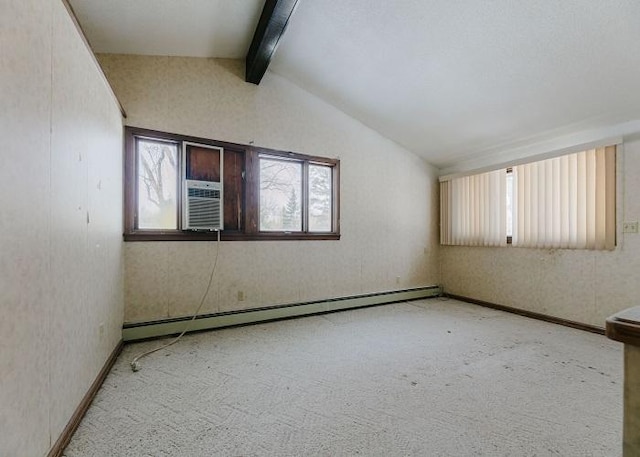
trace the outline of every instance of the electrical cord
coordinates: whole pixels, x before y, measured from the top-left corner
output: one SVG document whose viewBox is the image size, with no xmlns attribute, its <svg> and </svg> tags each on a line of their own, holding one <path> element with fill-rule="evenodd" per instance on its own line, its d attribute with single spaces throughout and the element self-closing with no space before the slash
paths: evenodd
<svg viewBox="0 0 640 457">
<path fill-rule="evenodd" d="M 185 326 L 182 332 L 178 336 L 168 343 L 148 351 L 142 353 L 136 356 L 130 363 L 131 368 L 134 373 L 140 370 L 139 360 L 146 356 L 166 348 L 178 342 L 189 329 L 199 313 L 210 290 L 218 261 L 220 242 L 220 232 L 218 229 L 217 234 L 216 253 L 214 262 L 206 289 L 195 312 Z"/>
</svg>

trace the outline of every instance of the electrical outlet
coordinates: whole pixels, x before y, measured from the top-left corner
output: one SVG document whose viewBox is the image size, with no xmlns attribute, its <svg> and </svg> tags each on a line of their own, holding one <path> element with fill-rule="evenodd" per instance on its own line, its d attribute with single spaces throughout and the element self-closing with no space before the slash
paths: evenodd
<svg viewBox="0 0 640 457">
<path fill-rule="evenodd" d="M 102 337 L 103 337 L 104 333 L 104 324 L 102 321 L 99 325 L 99 330 L 98 328 L 99 336 Z"/>
<path fill-rule="evenodd" d="M 626 233 L 638 233 L 639 231 L 639 223 L 636 221 L 632 222 L 624 222 L 623 225 L 623 232 Z"/>
<path fill-rule="evenodd" d="M 238 301 L 243 301 L 245 300 L 245 296 L 243 291 L 238 291 L 237 296 Z"/>
<path fill-rule="evenodd" d="M 400 276 L 396 276 L 396 284 L 400 284 L 401 277 Z"/>
</svg>

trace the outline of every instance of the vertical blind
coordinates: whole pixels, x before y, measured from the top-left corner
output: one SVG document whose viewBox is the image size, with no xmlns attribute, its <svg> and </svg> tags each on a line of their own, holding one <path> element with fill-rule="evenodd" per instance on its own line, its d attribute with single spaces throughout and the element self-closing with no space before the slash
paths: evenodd
<svg viewBox="0 0 640 457">
<path fill-rule="evenodd" d="M 442 245 L 497 246 L 506 245 L 506 170 L 497 170 L 491 172 L 457 178 L 440 183 L 441 213 L 441 223 L 440 240 Z"/>
<path fill-rule="evenodd" d="M 507 219 L 512 220 L 513 246 L 543 248 L 614 249 L 616 241 L 616 146 L 607 146 L 513 167 L 512 210 L 507 218 L 506 169 L 452 179 L 440 183 L 441 210 L 441 227 L 440 240 L 443 245 L 489 246 L 506 246 Z"/>
<path fill-rule="evenodd" d="M 546 160 L 513 167 L 514 181 L 514 190 L 513 245 L 524 247 L 554 248 L 609 249 L 615 248 L 615 157 L 616 149 L 614 145 L 604 148 L 598 148 Z"/>
</svg>

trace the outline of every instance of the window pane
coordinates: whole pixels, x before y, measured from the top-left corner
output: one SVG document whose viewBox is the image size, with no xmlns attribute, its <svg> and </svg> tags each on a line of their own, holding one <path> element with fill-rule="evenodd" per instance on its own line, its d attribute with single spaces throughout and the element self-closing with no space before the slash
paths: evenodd
<svg viewBox="0 0 640 457">
<path fill-rule="evenodd" d="M 137 140 L 138 203 L 138 229 L 177 229 L 177 145 L 175 144 L 145 140 Z"/>
<path fill-rule="evenodd" d="M 332 229 L 332 168 L 327 166 L 309 165 L 309 231 L 314 232 L 330 232 Z"/>
<path fill-rule="evenodd" d="M 509 238 L 513 233 L 513 172 L 507 172 L 506 179 L 506 225 L 506 234 Z"/>
<path fill-rule="evenodd" d="M 302 162 L 260 158 L 260 231 L 302 231 L 302 194 L 301 190 L 302 176 Z"/>
</svg>

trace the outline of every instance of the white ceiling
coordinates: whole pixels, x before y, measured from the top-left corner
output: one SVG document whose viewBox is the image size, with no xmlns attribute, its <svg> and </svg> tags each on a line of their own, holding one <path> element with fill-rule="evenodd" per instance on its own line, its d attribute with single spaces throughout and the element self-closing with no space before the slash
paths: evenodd
<svg viewBox="0 0 640 457">
<path fill-rule="evenodd" d="M 95 52 L 100 53 L 108 53 L 229 58 L 244 58 L 252 38 L 265 0 L 70 0 L 73 9 Z"/>
<path fill-rule="evenodd" d="M 299 0 L 298 7 L 280 44 L 270 69 L 331 103 L 377 131 L 441 167 L 503 149 L 589 128 L 596 128 L 640 117 L 640 2 L 636 0 L 348 0 Z M 257 0 L 71 0 L 73 6 L 96 52 L 244 58 L 264 2 Z"/>
</svg>

